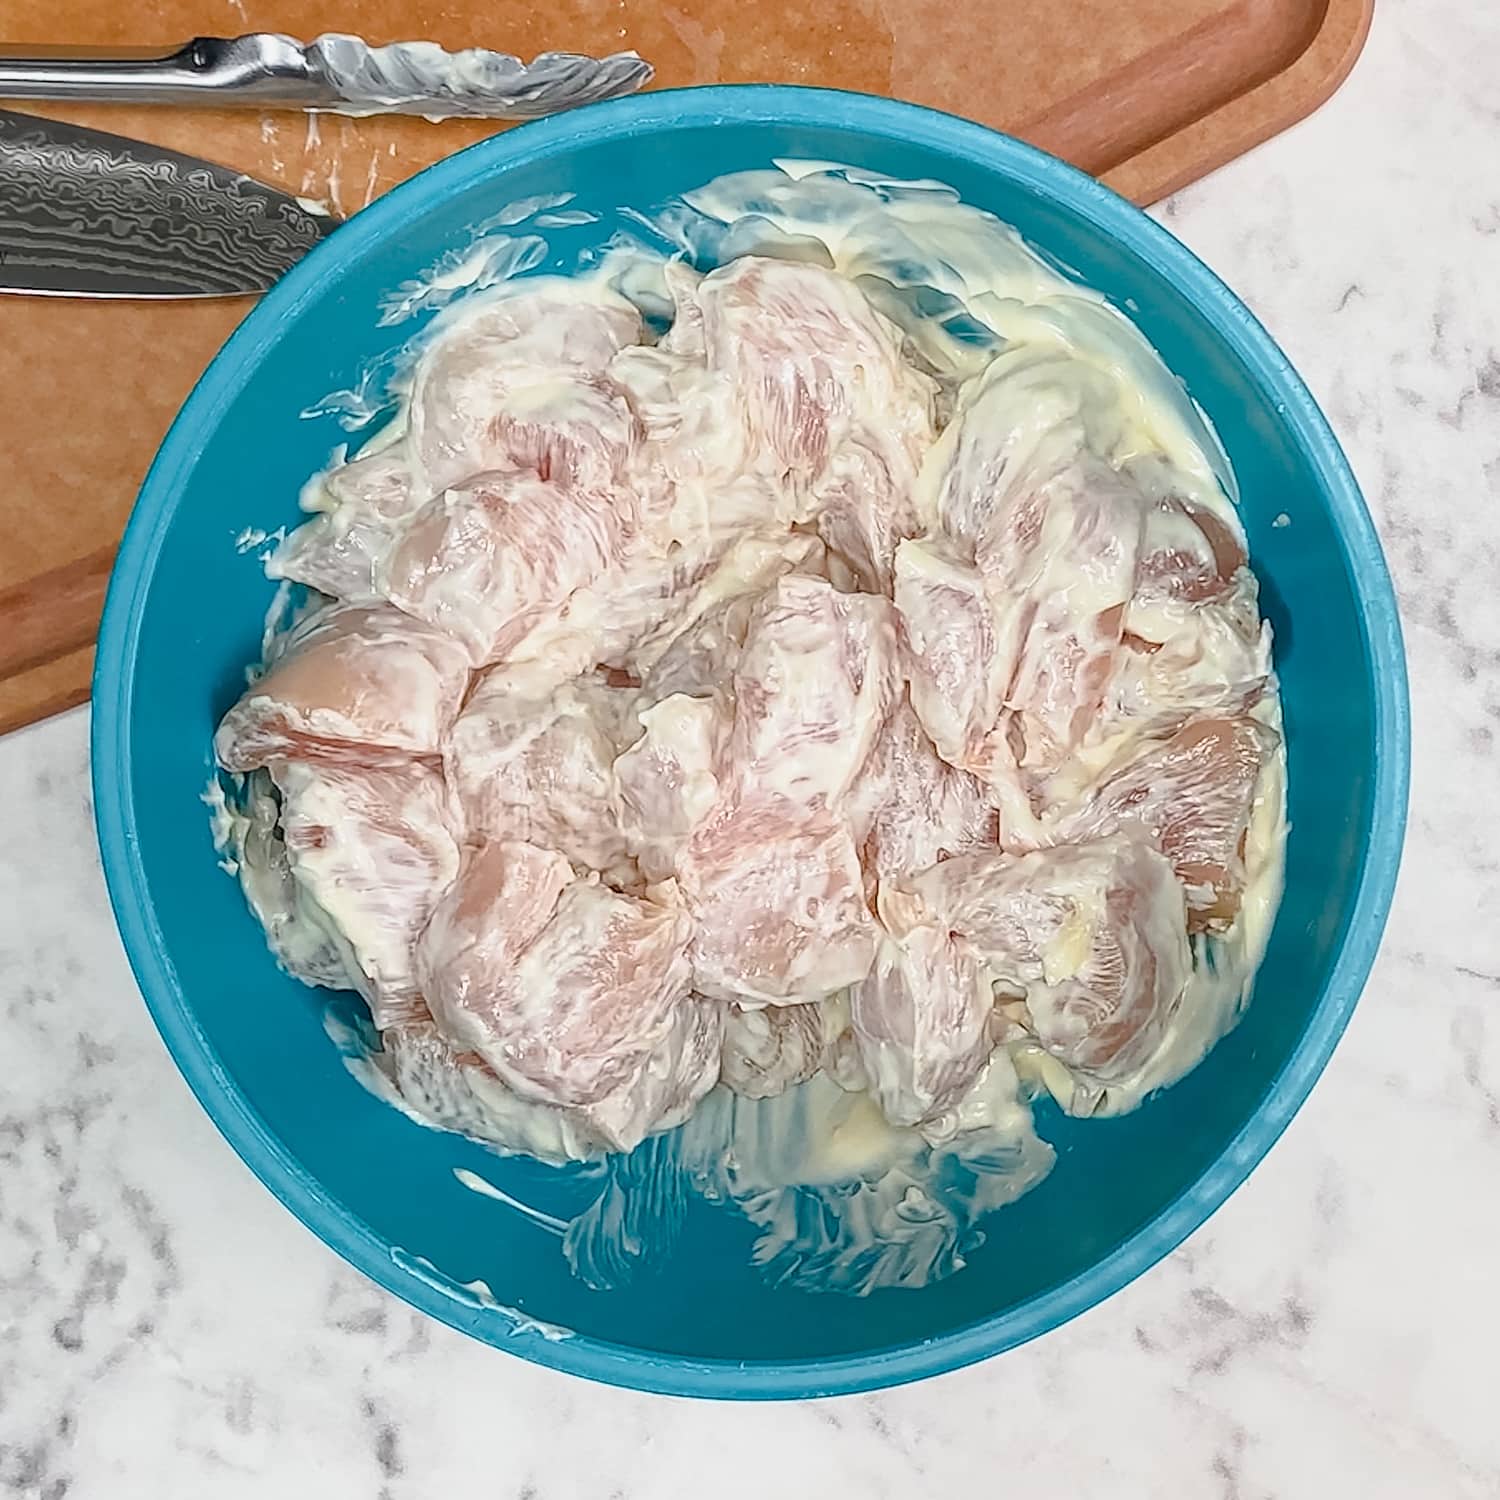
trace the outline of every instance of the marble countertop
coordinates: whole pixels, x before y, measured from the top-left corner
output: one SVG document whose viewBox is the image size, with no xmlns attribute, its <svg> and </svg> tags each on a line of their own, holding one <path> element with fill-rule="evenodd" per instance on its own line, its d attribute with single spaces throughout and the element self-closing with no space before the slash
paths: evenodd
<svg viewBox="0 0 1500 1500">
<path fill-rule="evenodd" d="M 1500 180 L 1493 169 L 1500 146 L 1500 12 L 1462 0 L 1382 0 L 1368 48 L 1346 87 L 1311 120 L 1161 206 L 1159 215 L 1247 298 L 1300 367 L 1348 448 L 1385 541 L 1405 615 L 1414 708 L 1414 786 L 1406 860 L 1384 950 L 1351 1027 L 1310 1101 L 1246 1186 L 1173 1256 L 1101 1307 L 1033 1345 L 952 1376 L 876 1396 L 753 1408 L 686 1403 L 599 1388 L 510 1359 L 428 1320 L 364 1282 L 281 1208 L 229 1151 L 175 1072 L 138 997 L 108 913 L 92 832 L 82 711 L 0 741 L 0 1473 L 0 1494 L 38 1500 L 188 1496 L 397 1500 L 450 1494 L 679 1500 L 711 1479 L 720 1500 L 780 1493 L 872 1497 L 959 1492 L 986 1483 L 1080 1497 L 1492 1497 L 1500 1493 L 1500 1426 L 1494 1411 L 1500 1188 L 1500 790 L 1495 772 L 1500 703 Z"/>
</svg>

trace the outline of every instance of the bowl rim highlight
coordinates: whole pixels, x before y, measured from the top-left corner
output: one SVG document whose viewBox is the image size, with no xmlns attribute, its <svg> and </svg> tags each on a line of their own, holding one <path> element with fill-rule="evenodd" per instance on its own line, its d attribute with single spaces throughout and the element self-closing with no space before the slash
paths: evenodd
<svg viewBox="0 0 1500 1500">
<path fill-rule="evenodd" d="M 177 416 L 144 481 L 119 550 L 101 623 L 93 687 L 91 754 L 96 823 L 111 904 L 137 982 L 168 1050 L 208 1115 L 251 1171 L 323 1242 L 389 1292 L 453 1327 L 540 1364 L 604 1382 L 650 1392 L 720 1398 L 789 1399 L 878 1389 L 949 1371 L 1023 1344 L 1106 1299 L 1175 1248 L 1216 1210 L 1269 1150 L 1307 1096 L 1349 1020 L 1375 957 L 1389 910 L 1402 848 L 1409 785 L 1410 727 L 1405 661 L 1394 593 L 1377 535 L 1347 460 L 1316 403 L 1279 347 L 1235 295 L 1173 235 L 1114 192 L 1063 162 L 986 127 L 929 109 L 873 96 L 781 85 L 744 84 L 646 93 L 526 124 L 462 150 L 391 190 L 319 244 L 262 298 L 208 367 Z M 629 1347 L 541 1327 L 486 1305 L 468 1289 L 414 1272 L 407 1257 L 340 1206 L 280 1143 L 232 1084 L 183 994 L 152 906 L 140 858 L 132 784 L 130 732 L 142 606 L 188 470 L 220 413 L 241 393 L 250 373 L 343 257 L 398 230 L 410 207 L 441 198 L 472 182 L 592 141 L 720 124 L 846 128 L 891 142 L 935 149 L 1009 178 L 1155 266 L 1285 409 L 1283 417 L 1319 477 L 1362 610 L 1375 696 L 1372 819 L 1347 934 L 1305 1033 L 1258 1107 L 1202 1176 L 1111 1253 L 1076 1277 L 1008 1311 L 915 1344 L 836 1358 L 780 1362 L 704 1360 Z"/>
</svg>

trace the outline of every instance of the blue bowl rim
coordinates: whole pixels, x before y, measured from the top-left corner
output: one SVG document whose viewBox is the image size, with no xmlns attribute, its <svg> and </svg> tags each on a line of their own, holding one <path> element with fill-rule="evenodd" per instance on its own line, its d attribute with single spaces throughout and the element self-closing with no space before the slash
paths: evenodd
<svg viewBox="0 0 1500 1500">
<path fill-rule="evenodd" d="M 1404 654 L 1394 592 L 1374 527 L 1346 458 L 1318 406 L 1276 343 L 1231 291 L 1173 235 L 1102 184 L 1033 147 L 965 120 L 926 108 L 867 95 L 781 85 L 743 84 L 647 93 L 528 124 L 458 152 L 380 198 L 308 254 L 260 301 L 198 381 L 147 473 L 119 550 L 101 623 L 93 688 L 92 759 L 96 822 L 109 895 L 133 971 L 169 1052 L 211 1119 L 250 1169 L 320 1239 L 385 1289 L 450 1326 L 548 1367 L 643 1391 L 716 1398 L 785 1399 L 866 1391 L 943 1373 L 1017 1346 L 1100 1303 L 1170 1252 L 1215 1211 L 1269 1150 L 1307 1096 L 1349 1020 L 1379 947 L 1400 862 L 1409 788 L 1409 704 Z M 1374 696 L 1375 775 L 1370 832 L 1346 938 L 1305 1033 L 1257 1109 L 1201 1177 L 1099 1263 L 1014 1309 L 915 1344 L 840 1358 L 779 1362 L 709 1361 L 616 1345 L 577 1333 L 558 1340 L 487 1311 L 400 1267 L 381 1238 L 332 1199 L 277 1140 L 230 1080 L 182 993 L 152 906 L 139 856 L 131 783 L 130 720 L 142 607 L 180 492 L 180 481 L 223 408 L 236 397 L 261 356 L 340 259 L 399 229 L 409 208 L 567 147 L 619 136 L 737 123 L 851 127 L 881 139 L 936 149 L 1005 175 L 1155 266 L 1214 328 L 1224 343 L 1285 406 L 1284 416 L 1320 477 L 1364 615 Z"/>
</svg>

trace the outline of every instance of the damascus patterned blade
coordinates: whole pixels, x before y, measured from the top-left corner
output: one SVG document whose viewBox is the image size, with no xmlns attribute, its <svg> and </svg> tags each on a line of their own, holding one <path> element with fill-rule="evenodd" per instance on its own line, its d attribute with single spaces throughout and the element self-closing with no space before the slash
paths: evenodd
<svg viewBox="0 0 1500 1500">
<path fill-rule="evenodd" d="M 229 296 L 264 291 L 335 226 L 338 220 L 307 211 L 296 200 L 232 170 L 145 143 L 19 113 L 0 111 L 0 291 L 53 295 L 148 298 Z"/>
</svg>

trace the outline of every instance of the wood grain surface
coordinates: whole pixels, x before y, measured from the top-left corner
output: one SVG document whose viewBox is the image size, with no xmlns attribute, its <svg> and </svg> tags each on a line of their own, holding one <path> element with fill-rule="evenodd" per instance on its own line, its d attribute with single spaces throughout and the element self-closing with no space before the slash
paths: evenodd
<svg viewBox="0 0 1500 1500">
<path fill-rule="evenodd" d="M 0 21 L 5 43 L 173 45 L 190 37 L 279 29 L 306 38 L 325 30 L 355 31 L 376 43 L 422 36 L 452 47 L 479 45 L 530 56 L 549 48 L 601 53 L 633 47 L 657 67 L 656 87 L 747 81 L 791 82 L 869 91 L 942 108 L 1022 136 L 1095 174 L 1145 204 L 1207 172 L 1311 111 L 1342 81 L 1362 45 L 1373 0 L 996 0 L 974 7 L 938 0 L 795 0 L 731 6 L 712 0 L 559 0 L 544 6 L 509 0 L 153 0 L 123 8 L 107 0 L 10 0 Z M 248 299 L 174 303 L 0 297 L 0 440 L 10 461 L 0 511 L 0 733 L 87 698 L 93 634 L 108 561 L 151 457 L 192 384 L 251 304 Z M 395 118 L 356 121 L 248 111 L 52 105 L 24 107 L 207 157 L 352 214 L 389 186 L 498 128 L 493 123 Z"/>
</svg>

